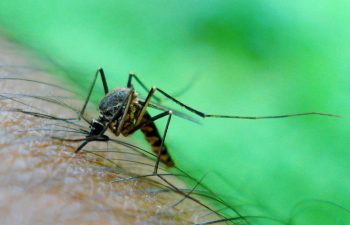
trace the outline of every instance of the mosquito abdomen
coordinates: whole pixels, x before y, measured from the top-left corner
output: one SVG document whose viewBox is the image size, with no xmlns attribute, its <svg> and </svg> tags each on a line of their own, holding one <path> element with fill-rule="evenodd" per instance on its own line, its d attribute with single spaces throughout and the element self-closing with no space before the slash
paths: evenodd
<svg viewBox="0 0 350 225">
<path fill-rule="evenodd" d="M 144 134 L 146 139 L 150 144 L 151 145 L 154 152 L 158 155 L 161 149 L 161 145 L 162 139 L 158 131 L 154 122 L 151 122 L 141 127 L 140 129 L 143 133 Z M 169 167 L 174 166 L 174 163 L 169 154 L 167 149 L 165 145 L 164 146 L 159 159 Z M 149 112 L 146 112 L 143 117 L 143 121 L 149 120 L 152 117 L 147 113 Z"/>
</svg>

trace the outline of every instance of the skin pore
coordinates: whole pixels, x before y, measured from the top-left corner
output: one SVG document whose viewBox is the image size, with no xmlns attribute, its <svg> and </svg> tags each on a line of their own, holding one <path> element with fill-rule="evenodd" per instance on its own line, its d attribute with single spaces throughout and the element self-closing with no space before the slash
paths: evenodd
<svg viewBox="0 0 350 225">
<path fill-rule="evenodd" d="M 88 111 L 84 119 L 78 120 L 78 114 L 83 102 L 64 82 L 59 81 L 48 72 L 38 68 L 39 62 L 34 57 L 7 40 L 0 39 L 0 104 L 1 118 L 0 145 L 0 208 L 0 224 L 172 224 L 204 224 L 222 219 L 211 208 L 198 199 L 194 187 L 199 188 L 198 182 L 192 180 L 193 186 L 188 187 L 174 175 L 190 178 L 179 170 L 175 170 L 171 173 L 165 170 L 166 166 L 161 166 L 160 177 L 151 176 L 155 162 L 143 150 L 130 144 L 126 139 L 115 139 L 109 142 L 92 142 L 80 154 L 74 154 L 75 149 L 85 137 L 90 117 Z M 89 111 L 97 111 L 94 107 Z"/>
</svg>

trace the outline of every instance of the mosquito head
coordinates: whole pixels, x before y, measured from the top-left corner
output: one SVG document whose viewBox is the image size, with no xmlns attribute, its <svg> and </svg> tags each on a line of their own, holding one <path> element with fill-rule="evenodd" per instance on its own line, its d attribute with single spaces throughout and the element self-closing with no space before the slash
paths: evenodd
<svg viewBox="0 0 350 225">
<path fill-rule="evenodd" d="M 98 119 L 96 119 L 92 120 L 90 127 L 89 135 L 87 136 L 96 136 L 100 134 L 103 130 L 105 126 L 104 122 L 100 116 Z"/>
</svg>

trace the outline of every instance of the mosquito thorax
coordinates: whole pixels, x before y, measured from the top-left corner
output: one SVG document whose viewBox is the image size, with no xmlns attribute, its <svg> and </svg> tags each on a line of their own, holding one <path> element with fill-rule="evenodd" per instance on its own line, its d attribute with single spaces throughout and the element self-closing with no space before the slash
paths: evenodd
<svg viewBox="0 0 350 225">
<path fill-rule="evenodd" d="M 129 92 L 132 90 L 129 88 L 120 87 L 115 89 L 110 92 L 100 101 L 99 108 L 101 114 L 108 120 L 112 119 L 115 114 L 120 108 L 121 107 L 125 108 L 127 106 L 124 104 L 126 97 L 127 99 Z M 125 110 L 121 110 L 121 115 L 122 113 Z"/>
</svg>

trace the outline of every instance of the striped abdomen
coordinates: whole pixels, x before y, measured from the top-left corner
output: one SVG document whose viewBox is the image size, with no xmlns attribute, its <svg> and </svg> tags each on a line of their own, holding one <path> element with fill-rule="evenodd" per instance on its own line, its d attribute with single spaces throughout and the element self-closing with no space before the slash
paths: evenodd
<svg viewBox="0 0 350 225">
<path fill-rule="evenodd" d="M 146 139 L 151 145 L 154 152 L 158 155 L 161 149 L 161 145 L 162 139 L 158 131 L 154 122 L 145 125 L 140 128 L 140 129 L 143 133 L 144 134 Z M 164 144 L 163 149 L 163 150 L 160 157 L 160 160 L 168 166 L 174 166 L 174 163 L 171 158 L 169 154 L 165 145 Z M 147 111 L 144 115 L 143 120 L 142 122 L 151 118 Z"/>
</svg>

